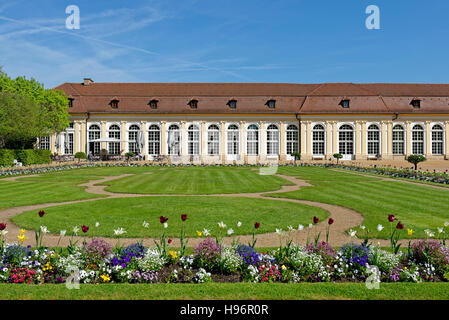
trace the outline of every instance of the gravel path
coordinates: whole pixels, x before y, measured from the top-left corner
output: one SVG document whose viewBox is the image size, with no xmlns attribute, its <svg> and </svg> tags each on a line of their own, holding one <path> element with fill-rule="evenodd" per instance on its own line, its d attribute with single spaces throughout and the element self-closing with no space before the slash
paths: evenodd
<svg viewBox="0 0 449 320">
<path fill-rule="evenodd" d="M 112 193 L 105 190 L 106 186 L 100 184 L 105 182 L 129 176 L 132 174 L 124 174 L 118 176 L 106 177 L 102 179 L 90 181 L 80 185 L 86 187 L 85 191 L 92 194 L 106 195 L 107 197 L 55 203 L 50 203 L 17 207 L 0 210 L 0 222 L 6 222 L 8 233 L 5 240 L 9 243 L 16 243 L 20 228 L 13 223 L 9 219 L 23 212 L 42 209 L 55 206 L 108 199 L 130 197 L 193 196 L 216 197 L 244 197 L 293 202 L 322 208 L 328 212 L 330 217 L 335 221 L 330 228 L 329 242 L 336 247 L 358 239 L 351 238 L 345 231 L 358 226 L 363 222 L 363 216 L 354 210 L 334 205 L 304 200 L 268 197 L 267 194 L 273 193 L 273 191 L 254 193 L 226 194 L 198 195 L 149 194 Z M 326 230 L 328 226 L 327 220 L 314 225 L 311 229 L 307 227 L 300 231 L 288 232 L 282 237 L 275 233 L 256 234 L 258 247 L 272 247 L 291 239 L 298 244 L 305 244 L 308 238 L 312 241 L 320 232 L 320 240 L 325 240 Z M 60 237 L 54 234 L 44 235 L 43 246 L 66 246 L 71 241 L 91 241 L 87 238 L 78 236 L 72 237 Z M 305 181 L 293 177 L 278 174 L 278 176 L 293 183 L 293 185 L 283 186 L 276 193 L 295 191 L 311 185 Z M 145 246 L 153 245 L 157 239 L 149 238 L 120 238 L 120 245 L 126 245 L 142 240 Z M 35 245 L 34 231 L 28 231 L 25 234 L 28 238 L 23 245 Z M 252 235 L 235 236 L 242 243 L 246 244 L 252 241 Z M 389 240 L 379 239 L 371 239 L 372 242 L 385 246 L 389 246 Z M 199 238 L 190 238 L 187 246 L 195 246 L 202 240 Z M 111 238 L 102 238 L 113 245 L 117 244 L 117 239 Z M 231 244 L 234 238 L 230 237 L 223 238 L 224 243 Z M 172 246 L 179 247 L 179 239 L 173 239 Z"/>
</svg>

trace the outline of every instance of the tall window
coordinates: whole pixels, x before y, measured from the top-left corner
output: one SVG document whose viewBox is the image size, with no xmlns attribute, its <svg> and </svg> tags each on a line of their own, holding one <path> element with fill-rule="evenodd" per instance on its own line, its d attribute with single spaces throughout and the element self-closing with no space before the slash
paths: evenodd
<svg viewBox="0 0 449 320">
<path fill-rule="evenodd" d="M 128 134 L 128 151 L 134 153 L 134 154 L 138 154 L 140 150 L 139 151 L 138 138 L 138 134 L 140 130 L 139 126 L 137 125 L 132 125 L 129 127 Z"/>
<path fill-rule="evenodd" d="M 313 127 L 312 134 L 312 149 L 313 155 L 324 155 L 325 153 L 325 130 L 323 126 L 319 124 L 318 124 Z"/>
<path fill-rule="evenodd" d="M 207 134 L 208 138 L 207 142 L 208 148 L 208 154 L 211 155 L 218 155 L 219 153 L 219 135 L 220 137 L 219 127 L 216 125 L 211 125 L 208 127 Z"/>
<path fill-rule="evenodd" d="M 424 131 L 421 125 L 415 125 L 412 129 L 412 154 L 419 154 L 423 155 L 424 153 Z"/>
<path fill-rule="evenodd" d="M 120 126 L 114 124 L 109 127 L 108 133 L 108 137 L 112 139 L 120 140 L 121 138 Z M 121 152 L 121 146 L 120 142 L 109 142 L 108 147 L 108 153 L 112 155 L 119 155 Z"/>
<path fill-rule="evenodd" d="M 434 125 L 431 132 L 432 138 L 432 154 L 435 155 L 442 155 L 444 151 L 443 150 L 443 128 L 439 125 Z"/>
<path fill-rule="evenodd" d="M 180 153 L 180 139 L 181 141 L 180 131 L 179 127 L 176 125 L 170 125 L 168 131 L 168 154 L 171 155 L 179 155 Z"/>
<path fill-rule="evenodd" d="M 161 137 L 160 130 L 158 126 L 153 124 L 149 127 L 148 136 L 148 151 L 149 155 L 159 155 L 160 153 L 160 145 Z"/>
<path fill-rule="evenodd" d="M 100 127 L 99 126 L 94 124 L 89 127 L 88 135 L 89 141 L 89 152 L 92 152 L 92 154 L 96 155 L 100 154 L 100 142 L 91 142 L 94 140 L 100 139 L 101 135 Z"/>
<path fill-rule="evenodd" d="M 64 154 L 71 155 L 75 154 L 74 153 L 74 133 L 72 132 L 65 132 L 64 135 Z"/>
<path fill-rule="evenodd" d="M 368 127 L 368 137 L 367 141 L 368 145 L 367 147 L 368 151 L 368 155 L 379 155 L 380 153 L 380 132 L 378 126 L 377 126 L 373 124 Z"/>
<path fill-rule="evenodd" d="M 299 136 L 298 127 L 294 125 L 290 124 L 292 125 L 288 125 L 286 132 L 286 153 L 290 155 L 294 152 L 298 152 L 299 150 Z"/>
<path fill-rule="evenodd" d="M 259 153 L 259 130 L 257 126 L 253 124 L 248 126 L 247 133 L 247 154 L 250 155 L 258 155 Z"/>
<path fill-rule="evenodd" d="M 339 153 L 343 155 L 353 155 L 354 153 L 354 137 L 353 128 L 349 125 L 342 125 L 339 130 Z"/>
<path fill-rule="evenodd" d="M 404 155 L 405 153 L 405 147 L 404 149 L 405 143 L 405 139 L 404 128 L 400 125 L 396 125 L 393 127 L 392 142 L 393 154 L 396 155 Z"/>
<path fill-rule="evenodd" d="M 39 140 L 39 144 L 38 148 L 42 150 L 51 150 L 50 140 L 50 136 L 45 136 L 47 137 L 40 137 Z"/>
<path fill-rule="evenodd" d="M 188 128 L 188 154 L 191 155 L 198 155 L 199 153 L 199 148 L 200 140 L 199 138 L 200 134 L 199 127 L 195 125 L 190 125 Z"/>
<path fill-rule="evenodd" d="M 270 155 L 278 155 L 279 153 L 279 130 L 277 126 L 273 124 L 272 124 L 268 126 L 267 131 L 267 154 Z"/>
<path fill-rule="evenodd" d="M 227 135 L 227 153 L 230 155 L 235 155 L 239 154 L 239 129 L 237 125 L 232 124 L 228 126 Z"/>
</svg>

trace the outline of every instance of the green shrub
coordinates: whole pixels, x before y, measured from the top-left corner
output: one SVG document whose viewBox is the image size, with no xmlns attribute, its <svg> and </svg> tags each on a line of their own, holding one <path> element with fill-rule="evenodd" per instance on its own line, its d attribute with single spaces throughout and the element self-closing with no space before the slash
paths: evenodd
<svg viewBox="0 0 449 320">
<path fill-rule="evenodd" d="M 36 156 L 36 160 L 35 164 L 41 164 L 50 163 L 51 161 L 51 151 L 49 150 L 34 150 Z"/>
<path fill-rule="evenodd" d="M 414 154 L 416 155 L 411 155 L 407 157 L 407 161 L 410 163 L 414 164 L 415 171 L 416 169 L 417 171 L 417 167 L 418 163 L 428 160 L 422 155 L 418 155 Z"/>
<path fill-rule="evenodd" d="M 5 167 L 9 166 L 13 166 L 14 162 L 15 156 L 14 150 L 6 149 L 0 149 L 0 166 Z"/>
<path fill-rule="evenodd" d="M 301 158 L 301 154 L 298 152 L 292 152 L 291 155 L 295 157 L 295 160 L 300 160 Z"/>
<path fill-rule="evenodd" d="M 76 160 L 77 158 L 78 160 L 78 161 L 82 159 L 86 159 L 86 154 L 83 152 L 77 152 L 77 154 L 76 152 L 74 156 Z"/>
<path fill-rule="evenodd" d="M 343 155 L 339 153 L 335 153 L 334 155 L 333 153 L 333 156 L 336 160 L 337 158 L 337 163 L 338 165 L 339 159 L 342 159 L 343 157 Z"/>
<path fill-rule="evenodd" d="M 23 164 L 25 166 L 31 165 L 36 163 L 36 155 L 35 150 L 25 149 L 23 150 L 15 150 L 15 155 L 17 160 Z"/>
</svg>

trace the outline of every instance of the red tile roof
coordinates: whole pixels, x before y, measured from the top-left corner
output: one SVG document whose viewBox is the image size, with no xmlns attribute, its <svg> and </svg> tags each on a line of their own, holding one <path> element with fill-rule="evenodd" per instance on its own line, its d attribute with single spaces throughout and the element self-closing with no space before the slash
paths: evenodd
<svg viewBox="0 0 449 320">
<path fill-rule="evenodd" d="M 269 114 L 296 113 L 308 114 L 319 113 L 449 113 L 449 84 L 364 84 L 342 83 L 306 84 L 257 83 L 92 83 L 87 86 L 81 83 L 65 83 L 55 88 L 62 90 L 69 96 L 74 99 L 70 113 L 87 112 L 110 113 L 146 113 L 150 114 L 181 113 L 193 114 L 198 113 L 265 113 Z M 413 98 L 421 99 L 421 109 L 414 109 L 410 103 Z M 154 99 L 158 100 L 158 109 L 151 109 L 147 103 Z M 192 109 L 187 103 L 193 99 L 198 100 L 198 109 Z M 232 99 L 237 100 L 237 109 L 231 109 L 226 103 Z M 113 98 L 120 100 L 118 109 L 111 108 L 110 103 Z M 350 108 L 343 108 L 339 103 L 344 99 L 350 99 Z M 276 100 L 276 109 L 270 109 L 265 103 L 269 100 Z"/>
</svg>

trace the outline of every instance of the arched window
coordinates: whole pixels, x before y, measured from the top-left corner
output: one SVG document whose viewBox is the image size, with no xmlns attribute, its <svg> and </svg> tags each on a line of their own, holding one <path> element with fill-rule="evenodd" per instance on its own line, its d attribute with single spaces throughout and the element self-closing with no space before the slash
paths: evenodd
<svg viewBox="0 0 449 320">
<path fill-rule="evenodd" d="M 415 125 L 412 129 L 412 154 L 418 154 L 423 155 L 424 153 L 424 132 L 423 127 L 419 125 Z"/>
<path fill-rule="evenodd" d="M 121 133 L 120 128 L 118 125 L 114 124 L 109 127 L 108 133 L 108 137 L 112 139 L 120 140 L 121 138 Z M 109 142 L 108 149 L 108 153 L 112 155 L 119 155 L 121 152 L 121 146 L 120 142 Z"/>
<path fill-rule="evenodd" d="M 180 140 L 181 140 L 179 127 L 176 125 L 170 125 L 168 131 L 168 154 L 171 155 L 179 155 L 180 153 Z"/>
<path fill-rule="evenodd" d="M 268 126 L 267 131 L 267 155 L 278 155 L 279 153 L 279 130 L 277 126 L 273 124 L 272 124 Z"/>
<path fill-rule="evenodd" d="M 405 139 L 404 128 L 400 125 L 396 125 L 393 127 L 392 142 L 393 154 L 396 155 L 404 155 L 405 153 L 405 147 L 404 149 L 405 143 Z"/>
<path fill-rule="evenodd" d="M 42 150 L 51 150 L 50 140 L 50 136 L 45 136 L 47 137 L 40 137 L 39 139 L 39 143 L 38 148 Z"/>
<path fill-rule="evenodd" d="M 200 132 L 198 126 L 194 125 L 190 125 L 188 128 L 188 154 L 191 155 L 198 155 L 199 153 L 199 143 L 200 139 L 199 138 Z"/>
<path fill-rule="evenodd" d="M 248 126 L 247 133 L 247 154 L 250 155 L 258 155 L 259 153 L 259 130 L 257 126 L 253 124 Z"/>
<path fill-rule="evenodd" d="M 137 125 L 132 125 L 129 127 L 128 134 L 128 152 L 131 152 L 135 154 L 136 156 L 140 151 L 138 137 L 140 129 L 141 128 Z"/>
<path fill-rule="evenodd" d="M 64 143 L 64 154 L 69 155 L 73 155 L 74 153 L 74 124 L 72 121 L 63 133 Z"/>
<path fill-rule="evenodd" d="M 369 155 L 376 155 L 374 156 L 380 155 L 380 133 L 379 129 L 377 125 L 371 124 L 368 128 L 367 144 L 368 154 Z"/>
<path fill-rule="evenodd" d="M 91 142 L 94 140 L 100 139 L 101 135 L 100 127 L 99 126 L 94 124 L 90 126 L 88 131 L 89 145 L 89 152 L 90 152 L 95 155 L 101 154 L 100 153 L 100 142 Z"/>
<path fill-rule="evenodd" d="M 349 125 L 342 125 L 339 130 L 339 153 L 343 155 L 343 156 L 348 155 L 353 155 L 354 153 L 354 137 L 353 128 Z"/>
<path fill-rule="evenodd" d="M 219 146 L 220 148 L 219 142 L 219 138 L 220 134 L 218 125 L 213 124 L 208 127 L 207 132 L 207 145 L 208 155 L 218 155 L 220 151 Z"/>
<path fill-rule="evenodd" d="M 432 154 L 435 155 L 441 155 L 444 153 L 443 144 L 443 140 L 444 135 L 443 134 L 443 130 L 442 126 L 438 125 L 434 125 L 431 132 L 432 136 Z"/>
<path fill-rule="evenodd" d="M 299 134 L 298 127 L 294 125 L 290 124 L 292 125 L 288 125 L 286 132 L 286 153 L 290 155 L 295 152 L 299 152 Z"/>
<path fill-rule="evenodd" d="M 230 155 L 235 155 L 239 154 L 239 145 L 240 140 L 239 133 L 239 128 L 236 124 L 232 124 L 228 126 L 227 133 L 227 153 Z"/>
<path fill-rule="evenodd" d="M 313 127 L 312 132 L 312 149 L 313 155 L 324 155 L 325 153 L 325 129 L 322 125 L 318 124 Z"/>
<path fill-rule="evenodd" d="M 153 124 L 154 125 L 150 125 L 148 133 L 148 154 L 151 155 L 159 155 L 160 153 L 160 144 L 161 138 L 160 129 L 157 125 Z"/>
</svg>

